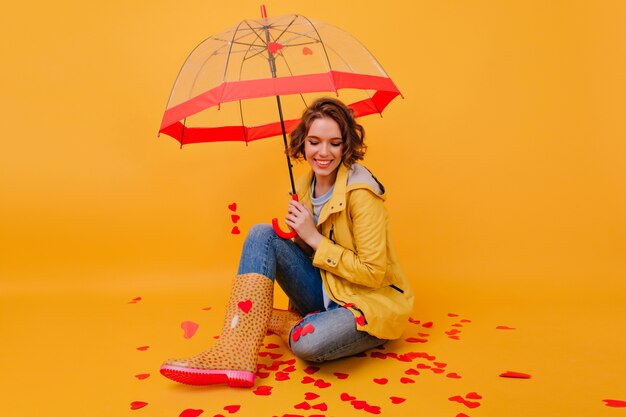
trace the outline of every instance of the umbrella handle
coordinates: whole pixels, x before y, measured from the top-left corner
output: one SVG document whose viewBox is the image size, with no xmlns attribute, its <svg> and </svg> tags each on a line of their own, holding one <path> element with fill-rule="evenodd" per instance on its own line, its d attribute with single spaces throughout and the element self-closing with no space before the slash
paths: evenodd
<svg viewBox="0 0 626 417">
<path fill-rule="evenodd" d="M 288 232 L 284 232 L 280 227 L 278 223 L 278 219 L 273 217 L 272 221 L 272 225 L 273 229 L 278 236 L 284 239 L 290 239 L 296 236 L 296 234 L 297 234 L 295 230 L 291 230 Z M 297 194 L 293 193 L 292 196 L 292 200 L 297 201 L 299 201 L 298 196 Z"/>
</svg>

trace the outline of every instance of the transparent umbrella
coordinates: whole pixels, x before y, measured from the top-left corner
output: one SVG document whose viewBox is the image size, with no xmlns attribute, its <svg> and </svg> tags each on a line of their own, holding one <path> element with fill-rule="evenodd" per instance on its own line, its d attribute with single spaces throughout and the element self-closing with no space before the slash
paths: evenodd
<svg viewBox="0 0 626 417">
<path fill-rule="evenodd" d="M 171 92 L 159 131 L 178 140 L 182 146 L 193 143 L 223 141 L 242 141 L 246 143 L 265 138 L 281 136 L 287 149 L 287 135 L 297 124 L 304 108 L 322 94 L 334 93 L 352 109 L 356 117 L 379 113 L 401 93 L 371 53 L 357 40 L 345 31 L 326 23 L 309 19 L 300 15 L 287 15 L 268 18 L 263 5 L 260 20 L 243 20 L 227 30 L 204 40 L 191 52 L 180 70 Z M 297 199 L 291 163 L 288 155 L 287 160 L 293 198 Z M 283 238 L 293 237 L 296 232 L 284 233 L 273 219 L 274 230 Z"/>
</svg>

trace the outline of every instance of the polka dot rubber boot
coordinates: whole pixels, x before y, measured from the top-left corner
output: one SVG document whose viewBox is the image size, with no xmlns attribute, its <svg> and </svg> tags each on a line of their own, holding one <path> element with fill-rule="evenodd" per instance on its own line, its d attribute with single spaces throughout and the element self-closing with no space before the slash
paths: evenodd
<svg viewBox="0 0 626 417">
<path fill-rule="evenodd" d="M 272 311 L 269 323 L 268 331 L 281 337 L 281 339 L 289 346 L 290 344 L 289 340 L 290 334 L 294 326 L 295 326 L 301 322 L 303 318 L 298 312 L 290 310 L 283 310 L 274 308 Z"/>
<path fill-rule="evenodd" d="M 273 297 L 273 281 L 264 275 L 251 273 L 235 276 L 221 334 L 216 344 L 205 351 L 191 357 L 171 359 L 164 362 L 160 369 L 161 374 L 170 379 L 184 384 L 195 385 L 227 384 L 233 387 L 250 387 L 254 385 L 259 350 L 266 333 L 272 309 Z"/>
</svg>

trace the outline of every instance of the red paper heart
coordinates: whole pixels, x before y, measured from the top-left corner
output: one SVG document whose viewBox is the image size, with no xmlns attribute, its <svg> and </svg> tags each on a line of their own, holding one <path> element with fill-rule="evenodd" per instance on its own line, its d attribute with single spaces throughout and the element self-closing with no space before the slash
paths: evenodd
<svg viewBox="0 0 626 417">
<path fill-rule="evenodd" d="M 356 323 L 360 326 L 364 326 L 365 324 L 365 320 L 364 316 L 360 316 L 355 319 Z"/>
<path fill-rule="evenodd" d="M 277 372 L 275 376 L 275 380 L 278 381 L 282 381 L 289 380 L 290 378 L 288 373 L 282 372 Z"/>
<path fill-rule="evenodd" d="M 288 367 L 284 369 L 283 368 L 283 372 L 289 373 L 294 372 L 298 369 L 293 365 Z"/>
<path fill-rule="evenodd" d="M 320 404 L 313 405 L 312 408 L 318 410 L 323 411 L 327 411 L 328 407 L 327 407 L 326 403 L 318 403 Z"/>
<path fill-rule="evenodd" d="M 142 347 L 137 347 L 136 350 L 143 351 L 145 351 L 149 349 L 149 346 L 140 346 Z"/>
<path fill-rule="evenodd" d="M 457 317 L 460 315 L 453 313 L 448 313 L 448 317 Z"/>
<path fill-rule="evenodd" d="M 448 398 L 450 402 L 451 401 L 455 402 L 464 403 L 465 401 L 466 400 L 462 397 L 458 395 Z"/>
<path fill-rule="evenodd" d="M 310 48 L 306 47 L 303 47 L 302 51 L 303 55 L 312 55 L 313 53 L 313 52 Z"/>
<path fill-rule="evenodd" d="M 233 211 L 234 213 L 237 209 L 237 203 L 233 203 L 229 205 L 228 206 L 229 210 Z"/>
<path fill-rule="evenodd" d="M 463 327 L 463 324 L 459 323 L 455 323 L 451 325 L 454 327 Z"/>
<path fill-rule="evenodd" d="M 302 331 L 301 336 L 305 336 L 307 334 L 313 333 L 315 329 L 315 328 L 312 324 L 308 323 L 306 325 L 302 327 Z"/>
<path fill-rule="evenodd" d="M 419 320 L 414 319 L 410 317 L 409 316 L 408 320 L 410 323 L 415 324 L 419 324 L 422 322 Z"/>
<path fill-rule="evenodd" d="M 371 352 L 370 355 L 372 358 L 385 359 L 387 358 L 387 354 L 382 352 L 378 352 L 378 351 L 376 352 Z"/>
<path fill-rule="evenodd" d="M 231 414 L 235 413 L 239 410 L 241 406 L 239 405 L 228 405 L 230 406 L 225 406 L 223 409 Z"/>
<path fill-rule="evenodd" d="M 211 307 L 204 307 L 206 308 L 202 308 L 202 310 L 207 311 L 209 311 L 213 308 Z"/>
<path fill-rule="evenodd" d="M 135 410 L 140 409 L 148 405 L 148 403 L 140 401 L 134 401 L 130 403 L 130 408 L 131 410 Z"/>
<path fill-rule="evenodd" d="M 425 323 L 421 326 L 427 328 L 432 328 L 433 326 L 433 322 L 429 322 Z"/>
<path fill-rule="evenodd" d="M 445 372 L 445 370 L 444 369 L 436 368 L 431 368 L 431 371 L 434 373 L 439 374 Z"/>
<path fill-rule="evenodd" d="M 388 379 L 386 378 L 374 378 L 373 381 L 374 382 L 381 385 L 384 385 L 388 383 Z"/>
<path fill-rule="evenodd" d="M 429 341 L 427 339 L 417 338 L 415 338 L 411 337 L 404 340 L 407 342 L 412 343 L 425 343 Z"/>
<path fill-rule="evenodd" d="M 311 409 L 311 405 L 307 402 L 304 402 L 294 405 L 294 408 L 297 409 L 307 410 Z"/>
<path fill-rule="evenodd" d="M 305 400 L 309 401 L 312 400 L 319 398 L 319 395 L 315 393 L 311 392 L 307 392 L 306 394 L 305 392 Z"/>
<path fill-rule="evenodd" d="M 180 413 L 179 417 L 196 417 L 200 415 L 205 411 L 201 409 L 187 409 Z"/>
<path fill-rule="evenodd" d="M 402 384 L 406 384 L 415 383 L 415 381 L 413 379 L 405 377 L 404 377 L 400 379 L 400 381 Z"/>
<path fill-rule="evenodd" d="M 532 377 L 530 376 L 532 375 L 523 373 L 511 371 L 507 371 L 499 375 L 501 377 L 511 378 L 528 379 Z"/>
<path fill-rule="evenodd" d="M 340 393 L 340 399 L 343 401 L 352 401 L 356 399 L 357 398 L 346 393 L 342 393 L 341 395 Z"/>
<path fill-rule="evenodd" d="M 301 381 L 302 384 L 307 384 L 312 383 L 316 381 L 314 378 L 307 376 L 305 376 Z"/>
<path fill-rule="evenodd" d="M 248 299 L 249 300 L 242 301 L 238 303 L 238 307 L 245 313 L 247 313 L 251 310 L 252 306 L 252 301 Z"/>
<path fill-rule="evenodd" d="M 467 407 L 471 409 L 473 409 L 479 407 L 481 404 L 479 402 L 465 401 L 462 403 Z"/>
<path fill-rule="evenodd" d="M 268 45 L 268 50 L 273 54 L 275 54 L 280 50 L 284 48 L 284 45 L 281 44 L 276 42 L 270 42 Z"/>
<path fill-rule="evenodd" d="M 462 378 L 459 374 L 455 373 L 457 372 L 447 373 L 446 377 L 456 379 L 460 379 Z"/>
<path fill-rule="evenodd" d="M 346 379 L 349 377 L 349 374 L 336 372 L 332 375 L 334 375 L 339 379 L 341 380 Z"/>
<path fill-rule="evenodd" d="M 187 339 L 188 339 L 194 336 L 200 326 L 196 323 L 191 321 L 183 321 L 180 326 L 183 330 L 184 332 L 183 337 Z"/>
<path fill-rule="evenodd" d="M 270 343 L 265 346 L 268 349 L 275 349 L 281 347 L 278 344 Z"/>
<path fill-rule="evenodd" d="M 366 405 L 364 409 L 367 412 L 373 414 L 379 414 L 381 413 L 380 408 L 379 406 L 374 406 Z"/>
<path fill-rule="evenodd" d="M 268 372 L 258 372 L 257 371 L 256 376 L 263 379 L 269 377 L 270 375 L 270 373 Z"/>
<path fill-rule="evenodd" d="M 240 220 L 240 216 L 235 214 L 231 215 L 231 221 L 232 223 L 236 223 Z"/>
<path fill-rule="evenodd" d="M 303 371 L 308 374 L 311 375 L 315 373 L 321 369 L 318 367 L 310 366 L 306 368 Z"/>
<path fill-rule="evenodd" d="M 331 386 L 332 384 L 323 380 L 324 379 L 317 379 L 314 384 L 316 386 L 320 388 L 326 388 Z"/>
<path fill-rule="evenodd" d="M 514 330 L 516 329 L 508 326 L 500 325 L 501 326 L 497 326 L 496 329 L 503 330 Z"/>
<path fill-rule="evenodd" d="M 426 364 L 418 363 L 416 366 L 417 369 L 428 369 L 432 368 L 430 366 Z"/>
<path fill-rule="evenodd" d="M 403 403 L 407 399 L 400 397 L 391 396 L 390 399 L 393 404 L 398 404 Z"/>
<path fill-rule="evenodd" d="M 448 365 L 446 363 L 438 362 L 433 362 L 434 365 L 439 368 L 444 368 Z"/>
<path fill-rule="evenodd" d="M 233 234 L 237 235 L 241 233 L 238 227 L 236 226 L 234 226 L 231 230 L 231 234 Z"/>
<path fill-rule="evenodd" d="M 460 413 L 455 416 L 457 417 L 469 417 L 469 416 L 463 413 Z"/>
<path fill-rule="evenodd" d="M 462 323 L 471 323 L 472 321 L 468 319 L 464 319 L 460 320 Z"/>
<path fill-rule="evenodd" d="M 476 400 L 482 399 L 483 397 L 477 393 L 475 392 L 471 392 L 467 394 L 466 394 L 465 398 Z"/>
<path fill-rule="evenodd" d="M 415 370 L 417 369 L 410 368 L 403 372 L 407 375 L 420 375 L 419 371 Z"/>
<path fill-rule="evenodd" d="M 606 403 L 604 404 L 609 407 L 615 407 L 619 408 L 626 407 L 626 401 L 609 399 L 601 400 Z"/>
<path fill-rule="evenodd" d="M 301 337 L 302 329 L 301 327 L 296 327 L 296 328 L 292 330 L 291 337 L 293 342 L 297 342 L 300 338 Z"/>
<path fill-rule="evenodd" d="M 140 380 L 148 379 L 147 378 L 151 375 L 149 374 L 139 374 L 135 375 L 136 378 Z"/>
<path fill-rule="evenodd" d="M 350 402 L 352 403 L 351 404 L 355 409 L 359 410 L 364 409 L 367 405 L 368 404 L 364 401 L 360 400 L 354 400 Z"/>
</svg>

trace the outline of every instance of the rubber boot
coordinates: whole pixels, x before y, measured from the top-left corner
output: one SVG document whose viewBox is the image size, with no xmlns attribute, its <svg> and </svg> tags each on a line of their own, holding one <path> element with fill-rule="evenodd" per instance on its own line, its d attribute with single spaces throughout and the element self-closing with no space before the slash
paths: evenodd
<svg viewBox="0 0 626 417">
<path fill-rule="evenodd" d="M 298 312 L 291 310 L 283 310 L 274 308 L 272 311 L 269 323 L 268 331 L 281 337 L 282 340 L 290 347 L 289 339 L 292 328 L 302 321 L 302 317 Z"/>
<path fill-rule="evenodd" d="M 273 281 L 262 274 L 249 273 L 235 276 L 221 334 L 216 344 L 205 351 L 187 358 L 170 359 L 164 362 L 160 370 L 161 374 L 170 379 L 184 384 L 195 385 L 228 384 L 233 387 L 250 387 L 254 385 L 255 373 L 257 369 L 258 353 L 266 333 L 272 309 L 273 299 Z"/>
</svg>

